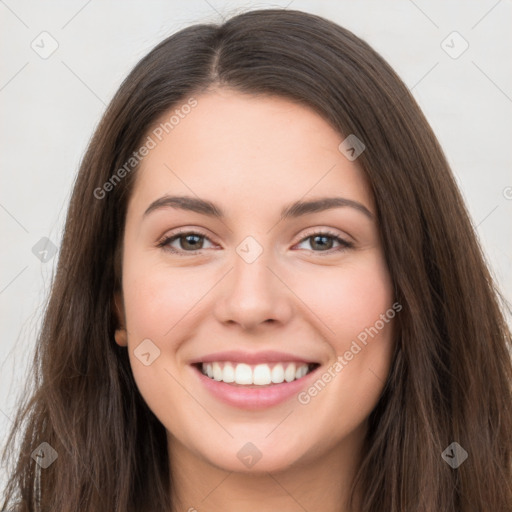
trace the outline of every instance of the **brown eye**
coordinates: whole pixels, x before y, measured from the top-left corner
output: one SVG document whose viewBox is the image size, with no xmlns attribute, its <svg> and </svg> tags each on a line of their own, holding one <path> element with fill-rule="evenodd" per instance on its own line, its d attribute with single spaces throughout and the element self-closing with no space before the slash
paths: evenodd
<svg viewBox="0 0 512 512">
<path fill-rule="evenodd" d="M 343 239 L 334 233 L 326 232 L 320 232 L 318 233 L 314 233 L 303 239 L 300 243 L 310 240 L 309 244 L 313 252 L 328 252 L 330 253 L 344 250 L 353 247 L 353 244 Z M 333 248 L 333 244 L 339 243 L 339 246 Z"/>
<path fill-rule="evenodd" d="M 201 235 L 193 234 L 189 234 L 185 235 L 179 235 L 176 239 L 180 241 L 180 248 L 183 249 L 196 250 L 201 249 L 203 244 L 201 243 L 201 239 L 202 239 Z"/>
<path fill-rule="evenodd" d="M 203 233 L 189 232 L 183 232 L 174 235 L 165 237 L 162 241 L 158 243 L 158 246 L 173 253 L 191 253 L 205 249 L 204 245 L 204 241 L 209 239 Z"/>
</svg>

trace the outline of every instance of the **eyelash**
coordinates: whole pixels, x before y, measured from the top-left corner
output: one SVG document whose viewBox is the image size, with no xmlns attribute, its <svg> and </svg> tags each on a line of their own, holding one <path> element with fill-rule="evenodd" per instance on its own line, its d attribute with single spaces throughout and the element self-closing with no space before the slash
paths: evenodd
<svg viewBox="0 0 512 512">
<path fill-rule="evenodd" d="M 187 235 L 194 235 L 205 238 L 211 242 L 208 236 L 203 233 L 196 231 L 188 231 L 185 230 L 166 236 L 157 243 L 157 247 L 161 248 L 174 254 L 182 255 L 187 254 L 196 255 L 201 253 L 201 249 L 193 251 L 177 250 L 169 246 L 170 243 L 178 239 Z M 324 231 L 314 232 L 302 238 L 298 243 L 302 243 L 308 239 L 317 236 L 324 236 L 332 238 L 340 244 L 340 247 L 329 249 L 326 251 L 318 251 L 310 250 L 313 252 L 323 255 L 330 255 L 350 249 L 354 247 L 354 244 L 340 237 L 335 233 L 325 229 Z"/>
</svg>

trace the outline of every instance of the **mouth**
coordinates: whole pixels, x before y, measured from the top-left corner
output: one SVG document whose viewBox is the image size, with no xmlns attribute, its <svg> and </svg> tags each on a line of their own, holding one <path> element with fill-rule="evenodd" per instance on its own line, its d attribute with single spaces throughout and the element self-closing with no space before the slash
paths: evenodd
<svg viewBox="0 0 512 512">
<path fill-rule="evenodd" d="M 278 405 L 297 397 L 301 391 L 314 382 L 315 377 L 323 363 L 310 359 L 298 354 L 268 350 L 261 350 L 257 352 L 250 352 L 238 350 L 211 353 L 189 361 L 189 366 L 198 381 L 198 385 L 212 398 L 237 409 L 254 410 L 260 410 Z"/>
<path fill-rule="evenodd" d="M 261 388 L 272 387 L 300 380 L 307 376 L 319 367 L 320 363 L 306 363 L 301 361 L 291 362 L 292 361 L 267 363 L 251 364 L 229 361 L 210 361 L 208 362 L 199 362 L 192 365 L 203 375 L 212 380 L 230 385 L 234 387 L 253 388 Z"/>
</svg>

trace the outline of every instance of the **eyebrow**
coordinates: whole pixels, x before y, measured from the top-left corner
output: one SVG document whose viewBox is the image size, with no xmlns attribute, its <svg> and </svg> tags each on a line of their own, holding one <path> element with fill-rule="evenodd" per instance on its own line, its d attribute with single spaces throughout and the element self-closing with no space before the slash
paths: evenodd
<svg viewBox="0 0 512 512">
<path fill-rule="evenodd" d="M 326 197 L 313 200 L 305 201 L 296 201 L 283 208 L 280 219 L 285 220 L 289 218 L 296 218 L 305 215 L 330 209 L 341 207 L 350 207 L 362 213 L 373 221 L 374 216 L 364 205 L 356 201 L 340 197 Z M 173 196 L 165 195 L 151 203 L 144 213 L 144 217 L 156 210 L 163 208 L 172 208 L 195 212 L 201 214 L 221 219 L 224 219 L 226 216 L 222 208 L 207 200 L 186 196 Z"/>
</svg>

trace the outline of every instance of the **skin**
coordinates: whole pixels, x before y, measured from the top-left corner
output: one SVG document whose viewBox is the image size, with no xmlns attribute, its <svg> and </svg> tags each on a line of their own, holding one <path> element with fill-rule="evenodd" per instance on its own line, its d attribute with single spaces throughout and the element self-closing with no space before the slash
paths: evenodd
<svg viewBox="0 0 512 512">
<path fill-rule="evenodd" d="M 320 375 L 344 355 L 360 332 L 377 321 L 393 304 L 392 285 L 382 249 L 373 198 L 367 182 L 356 161 L 350 162 L 337 148 L 344 138 L 314 111 L 282 97 L 246 95 L 223 87 L 196 96 L 198 104 L 143 160 L 129 201 L 123 242 L 122 295 L 115 295 L 120 324 L 115 342 L 128 348 L 134 378 L 145 401 L 168 431 L 168 445 L 176 510 L 239 511 L 297 511 L 321 509 L 325 512 L 345 510 L 350 482 L 359 461 L 369 414 L 376 405 L 389 371 L 393 347 L 393 321 L 389 321 L 308 404 L 301 404 L 295 396 L 281 404 L 258 411 L 241 410 L 219 401 L 205 388 L 189 363 L 195 358 L 223 350 L 263 351 L 276 350 L 308 357 L 321 363 Z M 337 196 L 362 203 L 374 216 L 373 220 L 353 207 L 344 206 L 280 221 L 280 209 L 294 201 Z M 165 206 L 143 216 L 150 203 L 166 194 L 183 195 L 210 200 L 227 212 L 224 220 Z M 170 243 L 181 255 L 157 246 L 162 237 L 174 234 L 177 228 L 201 232 L 206 238 L 193 239 L 195 252 L 183 237 Z M 264 252 L 252 263 L 247 263 L 235 250 L 248 235 L 259 243 Z M 133 353 L 143 339 L 150 339 L 161 353 L 148 367 Z M 254 466 L 247 468 L 236 455 L 248 441 L 256 445 L 262 456 Z M 340 244 L 330 237 L 316 244 L 313 235 L 326 229 L 354 244 L 352 248 L 336 251 Z"/>
</svg>

